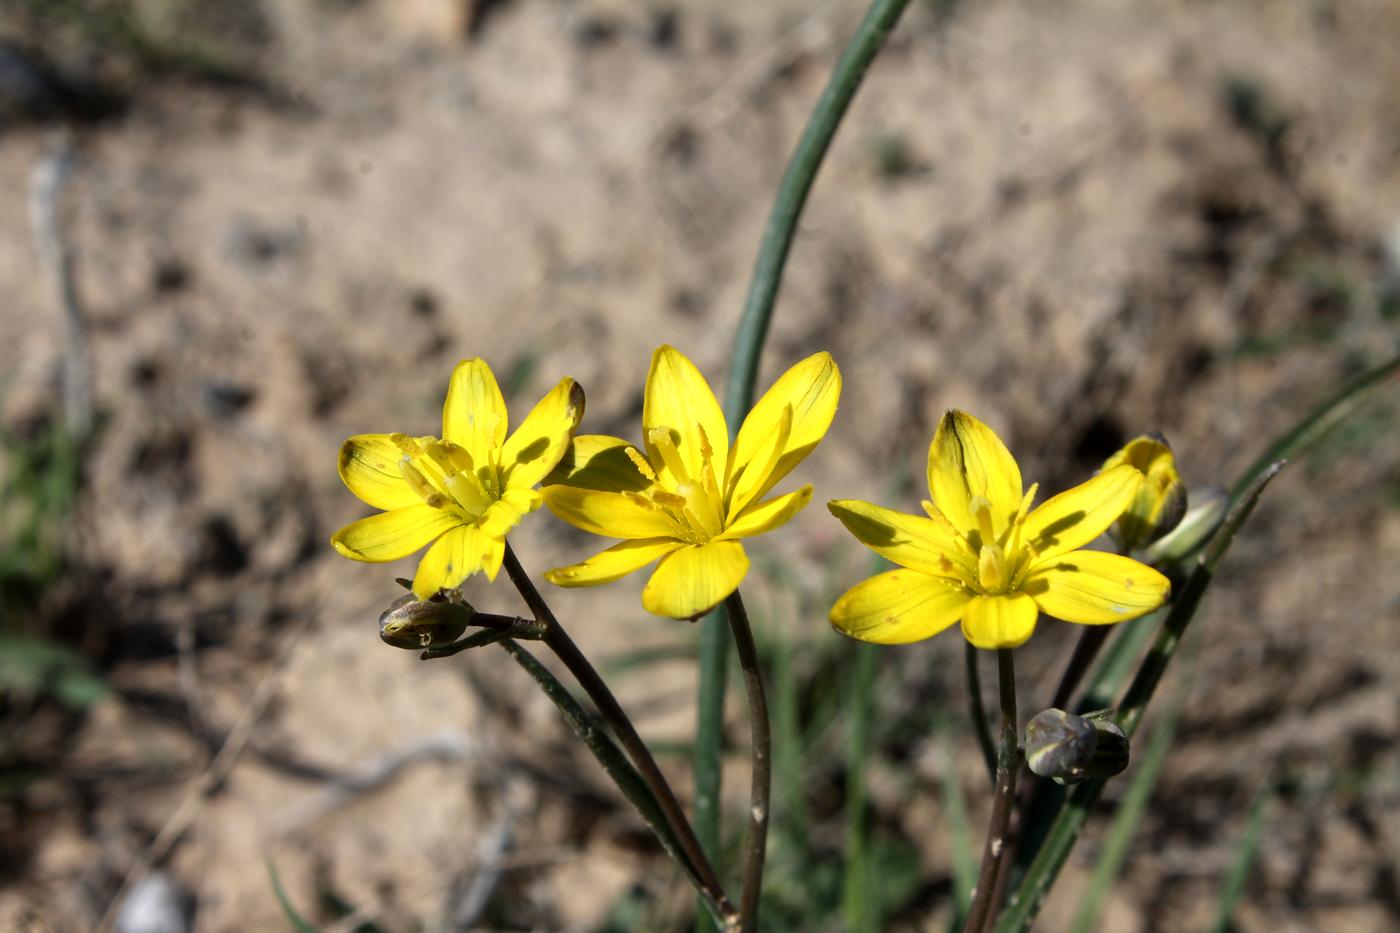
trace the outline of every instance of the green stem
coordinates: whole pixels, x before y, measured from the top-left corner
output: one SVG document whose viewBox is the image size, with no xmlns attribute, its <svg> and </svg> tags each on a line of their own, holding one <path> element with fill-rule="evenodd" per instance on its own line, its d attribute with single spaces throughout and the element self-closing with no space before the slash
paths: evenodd
<svg viewBox="0 0 1400 933">
<path fill-rule="evenodd" d="M 725 599 L 725 607 L 744 678 L 751 719 L 752 768 L 749 824 L 746 845 L 740 913 L 740 928 L 743 933 L 757 933 L 758 919 L 770 808 L 772 751 L 771 732 L 765 691 L 756 649 L 742 599 L 737 589 Z"/>
<path fill-rule="evenodd" d="M 537 620 L 546 627 L 542 640 L 561 660 L 591 699 L 628 754 L 642 779 L 653 795 L 707 899 L 712 899 L 727 917 L 735 913 L 712 865 L 701 848 L 692 828 L 671 788 L 644 742 L 608 687 L 558 621 L 507 543 L 505 547 L 504 566 L 508 575 Z"/>
<path fill-rule="evenodd" d="M 1198 607 L 1215 571 L 1239 529 L 1252 511 L 1265 487 L 1282 468 L 1283 462 L 1276 462 L 1258 475 L 1234 505 L 1180 593 L 1173 600 L 1170 611 L 1148 656 L 1144 661 L 1118 708 L 1118 723 L 1131 738 L 1150 700 Z M 1080 785 L 1061 809 L 1044 844 L 1040 849 L 996 928 L 997 933 L 1015 933 L 1028 929 L 1075 843 L 1106 784 L 1104 779 L 1094 779 Z"/>
<path fill-rule="evenodd" d="M 995 920 L 997 909 L 994 900 L 997 879 L 1005 861 L 1006 843 L 1020 762 L 1017 738 L 1018 732 L 1013 649 L 997 649 L 999 676 L 1000 708 L 994 797 L 981 868 L 974 899 L 964 927 L 964 933 L 978 933 Z"/>
<path fill-rule="evenodd" d="M 869 727 L 872 716 L 874 681 L 880 647 L 868 644 L 852 644 L 853 668 L 851 678 L 849 709 L 850 713 L 846 767 L 846 838 L 844 852 L 843 910 L 845 929 L 851 933 L 870 933 L 878 928 L 878 918 L 873 915 L 872 907 L 878 900 L 874 886 L 877 881 L 870 869 L 868 822 L 864 776 L 869 754 Z"/>
<path fill-rule="evenodd" d="M 909 0 L 874 0 L 839 60 L 788 163 L 763 234 L 735 342 L 735 348 L 725 396 L 725 413 L 732 438 L 752 404 L 759 359 L 801 211 L 832 139 L 865 74 Z M 697 833 L 708 853 L 715 853 L 719 842 L 723 710 L 726 681 L 727 641 L 721 613 L 716 609 L 700 624 L 698 714 L 694 766 Z"/>
<path fill-rule="evenodd" d="M 986 766 L 989 779 L 995 783 L 996 765 L 996 754 L 982 695 L 980 675 L 978 668 L 978 650 L 970 642 L 964 641 L 964 655 L 967 693 L 969 706 L 969 713 Z"/>
</svg>

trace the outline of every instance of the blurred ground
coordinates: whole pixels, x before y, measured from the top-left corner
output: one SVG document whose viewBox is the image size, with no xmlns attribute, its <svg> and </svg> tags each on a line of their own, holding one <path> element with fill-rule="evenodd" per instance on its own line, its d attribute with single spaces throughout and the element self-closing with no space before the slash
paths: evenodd
<svg viewBox="0 0 1400 933">
<path fill-rule="evenodd" d="M 521 673 L 490 651 L 427 664 L 380 644 L 373 626 L 403 568 L 352 565 L 325 546 L 331 531 L 366 511 L 336 479 L 334 450 L 352 432 L 435 432 L 449 367 L 473 354 L 492 362 L 517 413 L 566 373 L 588 389 L 587 431 L 634 437 L 649 351 L 672 342 L 720 384 L 763 219 L 786 158 L 860 9 L 852 3 L 297 0 L 136 5 L 0 2 L 0 284 L 0 416 L 21 437 L 57 417 L 64 331 L 26 222 L 31 176 L 67 119 L 78 162 L 60 201 L 86 321 L 99 428 L 71 532 L 72 571 L 4 625 L 55 636 L 88 657 L 112 692 L 80 712 L 42 696 L 5 695 L 0 925 L 27 929 L 90 930 L 152 857 L 201 931 L 280 928 L 266 857 L 292 899 L 318 921 L 413 930 L 455 913 L 491 929 L 597 929 L 631 891 L 660 904 L 638 928 L 686 903 L 685 887 Z M 1400 280 L 1400 9 L 1390 1 L 959 3 L 914 3 L 868 79 L 817 183 L 779 301 L 760 385 L 807 352 L 830 348 L 845 371 L 845 396 L 832 433 L 799 473 L 825 497 L 869 497 L 915 511 L 924 449 L 941 410 L 963 406 L 996 427 L 1047 491 L 1079 481 L 1128 436 L 1164 430 L 1194 483 L 1227 483 L 1301 413 L 1393 350 Z M 1160 931 L 1206 927 L 1257 788 L 1279 788 L 1236 922 L 1240 930 L 1390 930 L 1400 926 L 1400 703 L 1392 686 L 1400 672 L 1400 491 L 1393 386 L 1332 447 L 1282 477 L 1239 542 L 1203 615 L 1182 732 L 1104 929 Z M 893 909 L 889 929 L 932 929 L 949 916 L 950 863 L 930 738 L 901 736 L 870 767 L 877 830 L 913 850 L 920 878 Z M 868 560 L 818 505 L 761 543 L 751 592 L 770 640 L 785 633 L 797 653 L 841 651 L 818 609 L 794 618 L 792 586 L 840 591 L 868 571 Z M 548 594 L 590 656 L 691 645 L 694 628 L 643 617 L 637 578 L 599 591 Z M 693 674 L 675 658 L 618 674 L 619 693 L 684 789 Z M 952 637 L 884 654 L 878 720 L 901 723 L 933 702 L 960 718 L 960 646 Z M 840 859 L 839 718 L 812 754 L 810 799 L 812 851 Z M 1024 706 L 1046 702 L 1072 634 L 1047 621 L 1022 657 Z M 511 539 L 537 572 L 597 546 L 541 513 Z M 1046 930 L 1065 925 L 1101 834 L 1088 835 L 1044 918 Z M 967 740 L 958 761 L 979 837 L 987 789 Z M 325 790 L 378 766 L 393 773 L 338 807 Z M 473 580 L 468 592 L 483 608 L 518 611 L 510 589 Z M 46 81 L 13 84 L 13 60 L 41 64 Z M 735 768 L 747 753 L 741 701 L 734 697 Z M 737 811 L 745 781 L 738 770 L 727 781 Z"/>
</svg>

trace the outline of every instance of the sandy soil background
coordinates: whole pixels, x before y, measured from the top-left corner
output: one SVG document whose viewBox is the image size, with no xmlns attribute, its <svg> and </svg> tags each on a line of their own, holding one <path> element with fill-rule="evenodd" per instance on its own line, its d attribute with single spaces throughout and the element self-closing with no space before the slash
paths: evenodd
<svg viewBox="0 0 1400 933">
<path fill-rule="evenodd" d="M 450 366 L 474 354 L 492 362 L 517 413 L 567 373 L 588 390 L 587 431 L 635 437 L 647 359 L 657 343 L 676 344 L 720 385 L 760 230 L 786 159 L 860 9 L 856 3 L 269 0 L 251 4 L 134 3 L 138 22 L 161 48 L 208 50 L 220 62 L 153 56 L 51 3 L 0 3 L 0 40 L 83 90 L 44 109 L 8 85 L 0 105 L 0 417 L 22 439 L 57 417 L 65 332 L 26 219 L 33 171 L 59 144 L 56 111 L 74 111 L 76 167 L 59 200 L 86 326 L 98 425 L 71 529 L 71 571 L 4 625 L 72 644 L 111 687 L 105 699 L 79 712 L 43 696 L 3 696 L 0 926 L 39 930 L 93 929 L 121 890 L 167 884 L 195 930 L 280 929 L 267 858 L 293 900 L 328 929 L 420 930 L 456 914 L 485 929 L 667 928 L 689 897 L 640 824 L 522 675 L 496 651 L 428 663 L 379 643 L 374 622 L 409 569 L 345 562 L 325 544 L 335 528 L 367 512 L 338 482 L 334 451 L 352 432 L 434 432 Z M 863 88 L 813 192 L 775 316 L 760 385 L 809 352 L 832 350 L 847 386 L 833 431 L 798 474 L 825 498 L 866 497 L 916 511 L 925 445 L 941 410 L 964 406 L 995 427 L 1046 490 L 1080 481 L 1128 436 L 1164 430 L 1192 484 L 1227 483 L 1300 414 L 1394 350 L 1400 271 L 1400 5 L 1390 1 L 945 3 L 911 7 Z M 1280 478 L 1232 554 L 1204 612 L 1189 674 L 1181 735 L 1103 927 L 1118 932 L 1205 929 L 1256 791 L 1277 789 L 1236 923 L 1239 930 L 1390 930 L 1400 926 L 1399 582 L 1400 492 L 1393 384 L 1332 445 Z M 645 617 L 635 578 L 599 591 L 549 593 L 584 650 L 602 663 L 645 647 L 663 659 L 616 674 L 618 691 L 684 791 L 693 711 L 692 626 Z M 751 592 L 765 640 L 785 639 L 804 671 L 846 651 L 810 599 L 859 580 L 869 560 L 819 505 L 758 544 Z M 949 842 L 939 794 L 945 747 L 926 734 L 890 736 L 868 768 L 877 834 L 913 853 L 918 878 L 891 908 L 889 930 L 937 929 L 951 915 Z M 961 645 L 954 635 L 882 654 L 877 722 L 907 722 L 937 707 L 961 724 Z M 813 750 L 808 786 L 779 788 L 812 803 L 811 852 L 836 865 L 842 847 L 840 717 Z M 511 539 L 529 569 L 589 554 L 595 542 L 540 513 Z M 1047 621 L 1022 656 L 1023 705 L 1046 702 L 1074 633 Z M 1102 839 L 1102 820 L 1079 848 L 1042 926 L 1064 927 Z M 988 794 L 973 744 L 960 732 L 956 764 L 979 835 Z M 747 728 L 734 695 L 729 804 L 742 810 Z M 518 611 L 513 591 L 473 580 L 467 592 L 483 609 Z M 651 906 L 619 914 L 629 894 Z M 357 778 L 373 789 L 336 796 Z"/>
</svg>

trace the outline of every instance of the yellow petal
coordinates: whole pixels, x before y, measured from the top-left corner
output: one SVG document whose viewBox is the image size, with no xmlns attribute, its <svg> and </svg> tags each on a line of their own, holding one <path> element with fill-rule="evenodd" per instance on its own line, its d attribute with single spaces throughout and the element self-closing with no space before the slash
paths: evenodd
<svg viewBox="0 0 1400 933">
<path fill-rule="evenodd" d="M 501 499 L 492 503 L 476 523 L 485 533 L 493 537 L 503 538 L 520 522 L 524 515 L 536 510 L 544 501 L 540 491 L 530 488 L 509 489 Z"/>
<path fill-rule="evenodd" d="M 469 453 L 477 471 L 489 462 L 488 451 L 500 448 L 506 437 L 508 424 L 506 406 L 497 382 L 489 366 L 479 358 L 459 362 L 452 373 L 443 413 L 443 438 L 459 445 Z"/>
<path fill-rule="evenodd" d="M 740 543 L 732 541 L 713 541 L 706 544 L 682 547 L 663 558 L 643 590 L 642 601 L 645 609 L 654 614 L 677 619 L 689 619 L 698 617 L 722 601 L 737 588 L 748 570 L 749 561 Z"/>
<path fill-rule="evenodd" d="M 944 578 L 930 576 L 905 568 L 883 573 L 859 583 L 840 597 L 830 611 L 830 620 L 836 629 L 851 638 L 881 644 L 905 644 L 929 638 L 956 623 L 961 617 L 971 597 L 968 591 Z"/>
<path fill-rule="evenodd" d="M 745 464 L 733 471 L 722 493 L 729 498 L 726 514 L 729 519 L 734 518 L 771 486 L 770 477 L 777 466 L 787 445 L 792 425 L 793 414 L 791 405 L 784 405 L 773 428 Z"/>
<path fill-rule="evenodd" d="M 1133 559 L 1106 552 L 1079 550 L 1036 564 L 1022 587 L 1046 614 L 1066 621 L 1087 624 L 1107 624 L 1136 618 L 1160 607 L 1170 594 L 1170 581 L 1157 571 Z"/>
<path fill-rule="evenodd" d="M 422 498 L 406 483 L 399 466 L 403 453 L 387 434 L 365 434 L 354 436 L 346 440 L 341 447 L 339 457 L 339 474 L 350 491 L 363 501 L 378 509 L 389 510 L 422 503 Z"/>
<path fill-rule="evenodd" d="M 634 539 L 660 537 L 676 537 L 684 531 L 667 514 L 648 500 L 634 493 L 614 493 L 553 484 L 541 490 L 546 505 L 559 518 L 584 531 L 610 537 Z"/>
<path fill-rule="evenodd" d="M 652 429 L 665 429 L 670 433 L 691 480 L 701 481 L 704 458 L 702 451 L 706 439 L 712 452 L 711 460 L 717 481 L 721 481 L 727 461 L 729 444 L 728 431 L 722 411 L 710 387 L 693 363 L 672 347 L 663 345 L 654 352 L 645 390 L 643 425 L 649 459 L 652 464 L 662 464 L 661 456 L 649 438 Z"/>
<path fill-rule="evenodd" d="M 999 596 L 977 596 L 970 601 L 962 621 L 962 630 L 965 638 L 977 648 L 988 649 L 1015 648 L 1027 641 L 1034 630 L 1038 614 L 1036 601 L 1022 592 Z"/>
<path fill-rule="evenodd" d="M 813 487 L 809 484 L 799 490 L 752 505 L 727 526 L 718 539 L 727 540 L 758 535 L 771 531 L 785 524 L 810 501 Z"/>
<path fill-rule="evenodd" d="M 598 585 L 615 581 L 684 546 L 681 542 L 666 537 L 626 541 L 605 550 L 581 563 L 548 571 L 544 576 L 549 582 L 562 587 L 581 587 Z"/>
<path fill-rule="evenodd" d="M 973 581 L 977 578 L 976 559 L 965 542 L 946 520 L 935 520 L 931 516 L 939 513 L 932 511 L 929 518 L 902 513 L 858 500 L 832 500 L 827 507 L 860 542 L 895 563 L 929 575 Z"/>
<path fill-rule="evenodd" d="M 615 492 L 644 491 L 654 483 L 654 476 L 649 478 L 640 471 L 637 461 L 646 462 L 646 456 L 626 440 L 605 435 L 585 435 L 574 437 L 558 464 L 544 480 L 546 485 L 562 484 L 581 488 Z"/>
<path fill-rule="evenodd" d="M 582 388 L 571 378 L 566 377 L 536 405 L 505 443 L 501 456 L 501 464 L 509 488 L 527 488 L 539 483 L 556 466 L 566 450 L 584 411 L 584 396 Z"/>
<path fill-rule="evenodd" d="M 485 534 L 476 526 L 464 525 L 445 533 L 427 552 L 420 562 L 412 584 L 413 594 L 420 599 L 426 599 L 441 589 L 456 588 L 471 574 L 482 568 L 484 560 L 491 555 L 494 546 L 499 545 L 503 551 L 503 541 Z"/>
<path fill-rule="evenodd" d="M 357 560 L 371 562 L 384 562 L 398 559 L 416 552 L 447 530 L 462 523 L 461 518 L 452 513 L 420 503 L 374 515 L 355 522 L 343 528 L 332 537 L 331 544 L 341 555 Z"/>
<path fill-rule="evenodd" d="M 762 496 L 804 459 L 825 435 L 836 412 L 842 385 L 840 371 L 830 354 L 824 351 L 806 358 L 788 369 L 758 401 L 746 417 L 736 438 L 732 466 L 729 471 L 731 483 L 757 487 L 749 499 Z M 776 435 L 784 431 L 784 418 L 791 418 L 779 455 L 771 466 L 764 453 Z M 746 477 L 751 470 L 759 475 Z M 744 508 L 740 503 L 733 511 Z"/>
<path fill-rule="evenodd" d="M 1103 472 L 1084 483 L 1052 498 L 1027 515 L 1022 532 L 1022 544 L 1037 555 L 1037 562 L 1080 548 L 1094 540 L 1114 523 L 1133 499 L 1143 479 L 1142 474 L 1132 466 L 1122 465 Z"/>
<path fill-rule="evenodd" d="M 994 533 L 999 537 L 1019 510 L 1023 493 L 1022 480 L 1018 465 L 1002 441 L 990 428 L 970 415 L 960 411 L 948 411 L 941 419 L 929 450 L 928 477 L 931 496 L 938 509 L 965 535 L 980 528 L 971 506 L 973 497 L 985 498 L 990 504 Z"/>
</svg>

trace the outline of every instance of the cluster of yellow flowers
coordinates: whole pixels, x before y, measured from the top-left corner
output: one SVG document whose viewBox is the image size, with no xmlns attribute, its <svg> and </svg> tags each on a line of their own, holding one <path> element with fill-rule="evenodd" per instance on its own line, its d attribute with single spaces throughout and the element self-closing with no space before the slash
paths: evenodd
<svg viewBox="0 0 1400 933">
<path fill-rule="evenodd" d="M 832 423 L 841 390 L 841 373 L 829 353 L 820 352 L 792 366 L 757 402 L 733 438 L 712 389 L 688 358 L 666 345 L 652 356 L 642 417 L 642 446 L 605 435 L 573 436 L 584 412 L 583 391 L 566 377 L 509 434 L 507 410 L 493 373 L 480 358 L 460 362 L 452 376 L 443 415 L 442 438 L 372 433 L 348 438 L 340 452 L 340 476 L 354 495 L 383 512 L 345 526 L 331 540 L 337 551 L 351 559 L 378 562 L 400 559 L 430 545 L 411 584 L 419 599 L 456 587 L 477 570 L 494 579 L 502 564 L 507 533 L 542 503 L 570 525 L 620 542 L 583 561 L 545 574 L 556 586 L 577 587 L 604 584 L 657 562 L 641 598 L 649 613 L 693 620 L 735 592 L 750 567 L 741 540 L 781 527 L 810 501 L 812 486 L 770 496 L 775 486 L 815 448 Z M 1084 548 L 1111 528 L 1124 552 L 1141 545 L 1172 508 L 1179 483 L 1169 448 L 1142 437 L 1111 458 L 1094 478 L 1033 508 L 1038 486 L 1023 487 L 1019 466 L 995 432 L 969 414 L 950 410 L 940 421 L 929 450 L 924 515 L 910 515 L 858 500 L 833 500 L 827 507 L 860 542 L 899 566 L 855 585 L 830 609 L 831 624 L 853 639 L 889 644 L 921 641 L 961 621 L 964 636 L 979 649 L 1014 648 L 1029 639 L 1040 613 L 1081 624 L 1108 624 L 1138 617 L 1164 604 L 1170 584 L 1158 571 L 1121 554 Z"/>
</svg>

